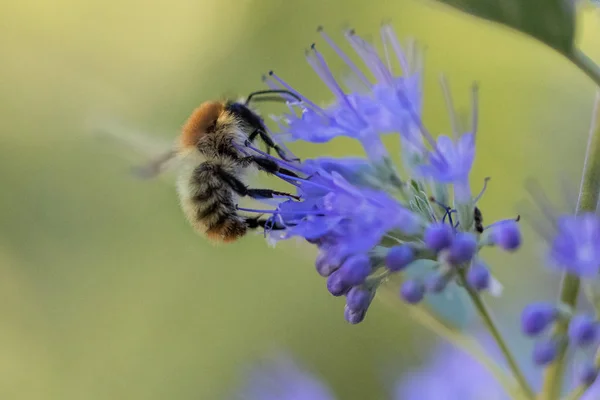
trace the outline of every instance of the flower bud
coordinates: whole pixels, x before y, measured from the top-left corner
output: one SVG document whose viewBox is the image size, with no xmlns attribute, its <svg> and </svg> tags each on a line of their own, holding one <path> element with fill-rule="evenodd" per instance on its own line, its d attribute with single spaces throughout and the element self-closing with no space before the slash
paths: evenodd
<svg viewBox="0 0 600 400">
<path fill-rule="evenodd" d="M 483 263 L 479 262 L 474 262 L 469 269 L 466 279 L 468 284 L 473 288 L 478 291 L 484 290 L 488 288 L 490 284 L 491 275 L 487 267 Z"/>
<path fill-rule="evenodd" d="M 363 310 L 366 311 L 371 303 L 372 297 L 372 293 L 368 290 L 360 286 L 356 286 L 351 288 L 347 295 L 346 302 L 347 307 L 352 310 L 357 311 Z"/>
<path fill-rule="evenodd" d="M 327 282 L 327 288 L 330 293 L 334 296 L 341 296 L 347 293 L 351 286 L 345 283 L 339 270 L 333 273 L 328 277 Z"/>
<path fill-rule="evenodd" d="M 536 336 L 542 333 L 552 323 L 558 318 L 558 312 L 555 306 L 549 303 L 533 303 L 526 306 L 523 311 L 521 317 L 521 326 L 523 333 L 529 336 Z"/>
<path fill-rule="evenodd" d="M 390 248 L 385 258 L 385 264 L 388 269 L 393 272 L 399 271 L 403 269 L 411 263 L 414 259 L 414 250 L 408 245 L 401 245 Z"/>
<path fill-rule="evenodd" d="M 425 230 L 424 235 L 424 241 L 426 246 L 430 249 L 437 252 L 442 250 L 450 246 L 452 242 L 453 238 L 453 229 L 450 225 L 443 223 L 439 222 L 430 224 Z"/>
<path fill-rule="evenodd" d="M 473 257 L 477 250 L 477 241 L 474 235 L 470 233 L 462 232 L 456 233 L 456 235 L 450 247 L 449 260 L 454 264 L 458 264 L 470 261 Z"/>
<path fill-rule="evenodd" d="M 425 292 L 425 288 L 423 284 L 415 280 L 408 280 L 402 284 L 400 290 L 400 294 L 403 299 L 408 303 L 413 304 L 419 303 L 423 299 Z"/>
<path fill-rule="evenodd" d="M 353 310 L 347 306 L 345 306 L 344 313 L 344 317 L 347 322 L 351 324 L 357 324 L 363 321 L 366 315 L 366 310 L 362 310 L 358 311 Z"/>
<path fill-rule="evenodd" d="M 584 347 L 589 345 L 596 341 L 598 337 L 598 325 L 594 318 L 587 315 L 575 315 L 569 323 L 568 334 L 569 339 L 577 346 Z"/>
<path fill-rule="evenodd" d="M 545 366 L 553 362 L 557 355 L 558 349 L 558 344 L 555 340 L 551 339 L 542 339 L 535 344 L 533 352 L 533 360 L 535 364 L 541 366 Z"/>
<path fill-rule="evenodd" d="M 352 256 L 345 260 L 338 272 L 346 285 L 351 286 L 362 285 L 371 272 L 371 266 L 369 257 L 364 254 Z"/>
<path fill-rule="evenodd" d="M 490 239 L 492 243 L 507 251 L 515 251 L 520 247 L 522 240 L 521 233 L 518 224 L 515 220 L 508 220 L 510 221 L 505 221 L 491 227 Z"/>
</svg>

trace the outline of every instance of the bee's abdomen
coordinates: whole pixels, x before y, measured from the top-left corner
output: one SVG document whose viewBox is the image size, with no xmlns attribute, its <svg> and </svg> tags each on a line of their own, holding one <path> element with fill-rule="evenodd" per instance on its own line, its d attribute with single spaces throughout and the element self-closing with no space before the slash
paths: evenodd
<svg viewBox="0 0 600 400">
<path fill-rule="evenodd" d="M 211 240 L 229 242 L 237 239 L 245 234 L 247 229 L 246 223 L 237 213 L 232 190 L 220 177 L 218 173 L 221 166 L 210 163 L 203 163 L 194 170 L 189 182 L 189 192 L 187 198 L 182 199 L 185 213 L 195 229 L 204 234 Z"/>
</svg>

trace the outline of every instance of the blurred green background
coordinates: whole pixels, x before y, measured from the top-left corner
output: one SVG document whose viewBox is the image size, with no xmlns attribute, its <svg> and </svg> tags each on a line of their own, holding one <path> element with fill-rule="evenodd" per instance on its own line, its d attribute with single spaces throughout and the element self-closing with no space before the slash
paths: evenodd
<svg viewBox="0 0 600 400">
<path fill-rule="evenodd" d="M 90 121 L 100 116 L 124 122 L 156 139 L 171 140 L 192 109 L 202 101 L 227 95 L 242 95 L 261 87 L 260 75 L 271 68 L 318 102 L 332 98 L 303 59 L 303 50 L 319 38 L 314 28 L 322 23 L 333 37 L 341 40 L 341 29 L 348 26 L 376 38 L 381 21 L 390 20 L 401 37 L 413 36 L 426 46 L 426 120 L 431 130 L 448 133 L 449 125 L 437 79 L 442 70 L 449 77 L 457 105 L 468 107 L 469 85 L 476 79 L 481 87 L 481 126 L 473 188 L 478 188 L 486 175 L 494 178 L 481 206 L 487 221 L 515 215 L 515 205 L 524 198 L 523 179 L 535 176 L 558 201 L 561 180 L 577 188 L 594 89 L 591 82 L 563 58 L 530 39 L 428 2 L 408 1 L 307 0 L 300 2 L 277 0 L 168 0 L 6 1 L 0 8 L 0 85 L 0 371 L 0 399 L 228 399 L 249 362 L 277 348 L 287 348 L 329 381 L 340 399 L 384 398 L 385 375 L 396 376 L 415 365 L 434 339 L 401 315 L 376 302 L 364 324 L 352 327 L 343 321 L 343 300 L 330 297 L 313 267 L 314 249 L 289 242 L 270 249 L 260 236 L 250 236 L 228 247 L 213 247 L 194 234 L 182 217 L 170 177 L 151 182 L 134 180 L 128 170 L 145 159 L 90 133 Z M 512 256 L 488 252 L 495 272 L 507 286 L 503 299 L 490 301 L 510 321 L 516 321 L 518 308 L 535 292 L 547 297 L 556 280 L 539 265 L 539 240 L 524 223 L 528 249 Z M 342 155 L 361 151 L 354 143 L 336 142 L 321 146 L 291 145 L 302 158 L 322 154 Z M 597 15 L 589 14 L 580 33 L 580 45 L 594 57 L 599 57 Z M 399 369 L 381 373 L 381 365 L 392 363 Z M 265 112 L 277 112 L 277 106 L 265 106 Z M 333 52 L 320 45 L 330 60 Z"/>
</svg>

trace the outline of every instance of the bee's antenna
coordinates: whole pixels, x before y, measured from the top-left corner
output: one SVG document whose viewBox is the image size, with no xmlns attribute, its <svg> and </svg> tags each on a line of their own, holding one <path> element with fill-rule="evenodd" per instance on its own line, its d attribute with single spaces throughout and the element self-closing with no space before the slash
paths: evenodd
<svg viewBox="0 0 600 400">
<path fill-rule="evenodd" d="M 249 94 L 245 102 L 245 105 L 248 105 L 251 101 L 253 97 L 268 94 L 285 94 L 294 98 L 296 101 L 301 102 L 301 98 L 295 93 L 289 90 L 283 89 L 269 89 L 267 90 L 256 91 Z M 271 96 L 266 100 L 276 101 L 278 98 Z M 282 96 L 281 100 L 285 100 Z"/>
</svg>

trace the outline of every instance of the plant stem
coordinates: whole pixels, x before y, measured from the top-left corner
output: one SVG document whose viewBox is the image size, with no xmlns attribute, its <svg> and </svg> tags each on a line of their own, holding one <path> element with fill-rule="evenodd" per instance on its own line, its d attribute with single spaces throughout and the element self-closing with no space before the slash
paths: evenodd
<svg viewBox="0 0 600 400">
<path fill-rule="evenodd" d="M 590 78 L 600 87 L 600 67 L 592 60 L 586 55 L 578 49 L 574 49 L 571 54 L 572 55 L 567 55 L 567 58 L 583 71 Z"/>
<path fill-rule="evenodd" d="M 530 399 L 534 399 L 535 395 L 517 362 L 501 334 L 488 307 L 477 291 L 473 290 L 468 284 L 462 274 L 460 278 L 485 326 L 487 328 L 498 345 L 507 362 L 523 393 Z"/>
<path fill-rule="evenodd" d="M 450 325 L 438 317 L 423 305 L 406 305 L 398 299 L 397 292 L 384 286 L 379 289 L 377 297 L 382 300 L 389 306 L 395 310 L 399 310 L 398 304 L 404 305 L 401 315 L 406 316 L 405 311 L 417 322 L 449 342 L 469 355 L 487 369 L 492 375 L 512 398 L 526 400 L 533 399 L 533 396 L 525 397 L 512 378 L 488 356 L 480 344 L 472 337 L 464 333 L 458 329 Z"/>
<path fill-rule="evenodd" d="M 551 365 L 547 367 L 544 373 L 544 377 L 541 395 L 541 400 L 554 400 L 559 398 L 562 391 L 562 385 L 565 366 L 566 351 L 568 346 L 567 340 L 561 340 L 555 361 Z M 562 278 L 560 292 L 560 302 L 573 308 L 576 304 L 580 286 L 580 281 L 578 277 L 570 274 L 565 273 Z M 568 329 L 568 320 L 557 322 L 553 330 L 552 337 L 564 337 Z"/>
<path fill-rule="evenodd" d="M 596 209 L 600 191 L 600 141 L 597 117 L 598 111 L 598 95 L 594 106 L 592 122 L 590 126 L 588 142 L 578 200 L 576 214 L 593 211 Z M 554 400 L 559 398 L 561 394 L 568 342 L 564 342 L 559 348 L 555 361 L 546 369 L 541 393 L 541 400 Z M 562 278 L 559 295 L 562 304 L 575 308 L 580 288 L 580 280 L 577 276 L 565 273 Z M 569 59 L 591 78 L 600 87 L 600 68 L 583 53 L 578 50 L 574 50 Z M 568 321 L 558 321 L 554 327 L 553 335 L 564 337 L 568 329 Z"/>
</svg>

